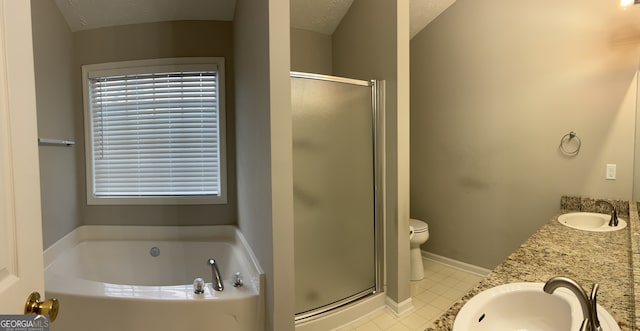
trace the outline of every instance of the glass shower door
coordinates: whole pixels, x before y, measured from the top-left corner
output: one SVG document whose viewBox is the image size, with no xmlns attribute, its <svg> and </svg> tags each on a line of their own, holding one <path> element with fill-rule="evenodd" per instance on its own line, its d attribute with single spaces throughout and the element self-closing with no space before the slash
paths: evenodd
<svg viewBox="0 0 640 331">
<path fill-rule="evenodd" d="M 302 319 L 347 303 L 374 292 L 376 288 L 375 207 L 374 113 L 373 106 L 374 88 L 370 82 L 311 75 L 298 77 L 292 74 L 293 150 L 295 279 L 295 300 L 296 320 Z"/>
</svg>

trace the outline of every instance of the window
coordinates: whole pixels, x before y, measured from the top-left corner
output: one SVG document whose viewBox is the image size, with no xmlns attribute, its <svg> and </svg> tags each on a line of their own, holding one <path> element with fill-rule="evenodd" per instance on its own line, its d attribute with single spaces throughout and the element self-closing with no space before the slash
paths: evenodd
<svg viewBox="0 0 640 331">
<path fill-rule="evenodd" d="M 87 204 L 197 204 L 226 203 L 226 196 L 224 104 L 224 58 L 177 58 L 110 63 L 83 66 L 86 159 L 87 167 Z"/>
</svg>

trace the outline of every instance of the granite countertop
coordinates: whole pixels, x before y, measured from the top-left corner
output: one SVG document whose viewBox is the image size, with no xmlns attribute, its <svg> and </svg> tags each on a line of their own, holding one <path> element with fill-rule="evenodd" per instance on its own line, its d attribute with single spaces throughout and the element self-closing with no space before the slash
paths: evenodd
<svg viewBox="0 0 640 331">
<path fill-rule="evenodd" d="M 636 302 L 640 302 L 640 229 L 640 220 L 637 205 L 636 203 L 630 203 L 630 226 L 631 248 L 631 262 L 633 274 L 633 292 L 634 296 L 631 298 Z M 635 305 L 634 314 L 634 324 L 635 328 L 632 330 L 640 330 L 640 305 Z"/>
<path fill-rule="evenodd" d="M 594 282 L 599 284 L 598 303 L 606 309 L 618 323 L 622 331 L 631 330 L 638 330 L 639 312 L 635 310 L 634 300 L 640 300 L 640 293 L 634 293 L 634 282 L 640 289 L 640 225 L 638 218 L 637 207 L 632 204 L 627 211 L 632 217 L 623 214 L 619 217 L 628 221 L 628 228 L 619 231 L 600 233 L 577 230 L 561 225 L 557 220 L 557 216 L 566 212 L 581 210 L 587 211 L 582 207 L 571 210 L 563 209 L 535 233 L 504 261 L 491 272 L 473 289 L 464 296 L 436 321 L 427 331 L 438 331 L 451 330 L 456 315 L 463 305 L 474 296 L 482 291 L 495 286 L 515 282 L 545 282 L 553 276 L 565 276 L 573 278 L 589 292 Z M 634 264 L 638 272 L 632 273 Z M 626 207 L 620 211 L 627 212 Z"/>
</svg>

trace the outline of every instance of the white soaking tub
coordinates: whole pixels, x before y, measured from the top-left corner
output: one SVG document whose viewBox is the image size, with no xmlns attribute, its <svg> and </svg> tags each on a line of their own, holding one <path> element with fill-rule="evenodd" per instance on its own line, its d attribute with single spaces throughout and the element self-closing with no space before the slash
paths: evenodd
<svg viewBox="0 0 640 331">
<path fill-rule="evenodd" d="M 264 329 L 264 275 L 256 259 L 241 233 L 234 226 L 187 226 L 183 227 L 151 226 L 81 226 L 51 246 L 44 252 L 45 264 L 45 285 L 46 297 L 56 297 L 60 302 L 60 311 L 57 319 L 51 326 L 52 331 L 229 331 L 259 331 Z M 215 291 L 212 287 L 212 270 L 207 261 L 211 258 L 215 259 L 221 273 L 224 286 L 224 291 Z M 194 294 L 193 281 L 197 277 L 205 279 L 206 285 L 203 294 Z M 234 275 L 237 271 L 242 276 L 243 286 L 233 287 Z"/>
</svg>

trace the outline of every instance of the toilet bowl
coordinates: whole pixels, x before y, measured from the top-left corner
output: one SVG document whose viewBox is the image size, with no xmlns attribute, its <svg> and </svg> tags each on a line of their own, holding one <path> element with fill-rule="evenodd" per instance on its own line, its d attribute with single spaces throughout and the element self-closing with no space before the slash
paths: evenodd
<svg viewBox="0 0 640 331">
<path fill-rule="evenodd" d="M 410 266 L 411 270 L 410 275 L 412 281 L 424 279 L 424 270 L 421 249 L 421 245 L 427 241 L 429 237 L 428 224 L 422 221 L 414 219 L 410 219 L 410 256 Z"/>
</svg>

